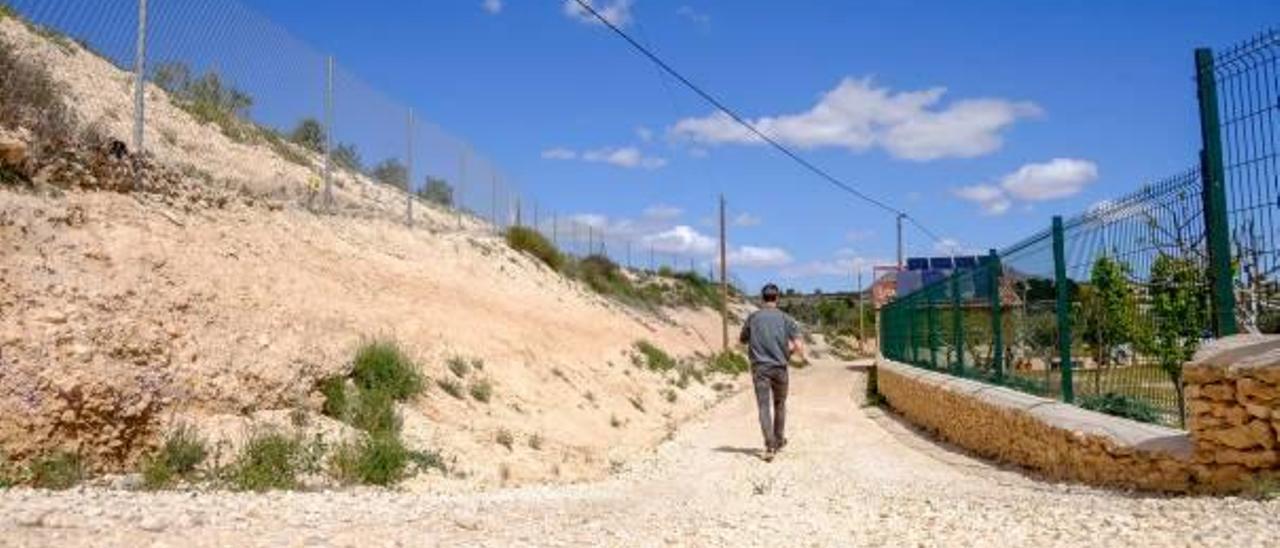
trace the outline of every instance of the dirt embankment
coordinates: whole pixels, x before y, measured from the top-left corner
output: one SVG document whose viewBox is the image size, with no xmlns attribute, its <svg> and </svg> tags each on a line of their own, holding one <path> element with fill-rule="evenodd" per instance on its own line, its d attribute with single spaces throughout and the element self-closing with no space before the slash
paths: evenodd
<svg viewBox="0 0 1280 548">
<path fill-rule="evenodd" d="M 157 146 L 155 176 L 144 189 L 127 192 L 86 190 L 75 169 L 36 173 L 37 187 L 0 186 L 0 452 L 23 458 L 58 447 L 79 451 L 103 469 L 130 467 L 165 428 L 180 421 L 233 436 L 288 409 L 319 410 L 316 379 L 346 371 L 358 344 L 373 337 L 398 340 L 434 379 L 448 378 L 447 357 L 478 358 L 495 391 L 489 403 L 449 396 L 436 387 L 400 408 L 409 445 L 441 450 L 461 473 L 481 482 L 598 478 L 614 463 L 648 447 L 719 396 L 708 385 L 672 386 L 673 378 L 631 365 L 630 346 L 642 337 L 678 356 L 711 351 L 720 331 L 717 316 L 708 309 L 640 313 L 604 299 L 508 247 L 484 226 L 471 220 L 459 229 L 454 215 L 441 209 L 422 212 L 414 229 L 377 214 L 376 204 L 398 202 L 397 192 L 353 175 L 344 176 L 338 215 L 315 216 L 299 201 L 313 169 L 283 160 L 265 145 L 233 142 L 214 126 L 198 124 L 152 87 L 148 126 L 164 137 Z M 121 140 L 127 136 L 128 75 L 84 50 L 52 45 L 11 19 L 0 21 L 0 38 L 49 70 L 61 85 L 81 124 Z M 500 430 L 515 435 L 511 450 L 493 441 Z"/>
</svg>

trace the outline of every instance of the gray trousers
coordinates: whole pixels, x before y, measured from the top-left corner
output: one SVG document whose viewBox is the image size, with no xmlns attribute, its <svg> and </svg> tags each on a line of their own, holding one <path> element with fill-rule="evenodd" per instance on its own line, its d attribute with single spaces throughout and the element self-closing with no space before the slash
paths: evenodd
<svg viewBox="0 0 1280 548">
<path fill-rule="evenodd" d="M 788 388 L 788 369 L 784 366 L 767 366 L 753 366 L 753 381 L 758 407 L 761 428 L 767 450 L 777 450 L 785 437 L 785 406 Z"/>
</svg>

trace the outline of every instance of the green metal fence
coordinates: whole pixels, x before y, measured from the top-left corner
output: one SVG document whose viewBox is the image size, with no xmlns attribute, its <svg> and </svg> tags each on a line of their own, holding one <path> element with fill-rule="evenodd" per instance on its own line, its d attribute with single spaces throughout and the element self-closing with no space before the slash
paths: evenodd
<svg viewBox="0 0 1280 548">
<path fill-rule="evenodd" d="M 899 297 L 881 309 L 882 353 L 889 359 L 1009 387 L 1133 419 L 1175 426 L 1185 425 L 1181 377 L 1182 366 L 1205 340 L 1242 331 L 1272 333 L 1280 329 L 1280 266 L 1275 219 L 1280 218 L 1280 158 L 1276 149 L 1280 118 L 1280 33 L 1266 32 L 1220 54 L 1204 49 L 1194 52 L 1203 148 L 1198 166 L 1067 219 L 1053 218 L 1043 231 L 991 255 L 977 265 Z"/>
</svg>

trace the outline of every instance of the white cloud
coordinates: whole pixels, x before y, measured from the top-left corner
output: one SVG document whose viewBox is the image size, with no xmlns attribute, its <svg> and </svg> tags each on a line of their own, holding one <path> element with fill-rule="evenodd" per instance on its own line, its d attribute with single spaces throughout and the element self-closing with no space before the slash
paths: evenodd
<svg viewBox="0 0 1280 548">
<path fill-rule="evenodd" d="M 503 0 L 483 0 L 482 4 L 482 8 L 487 12 L 494 15 L 499 14 L 503 9 Z"/>
<path fill-rule="evenodd" d="M 637 127 L 635 131 L 638 138 L 643 142 L 649 142 L 653 140 L 654 134 L 652 130 L 646 127 L 640 126 L 642 127 Z"/>
<path fill-rule="evenodd" d="M 743 245 L 727 253 L 728 265 L 746 268 L 769 268 L 785 266 L 793 262 L 791 255 L 783 249 L 774 247 L 747 246 Z"/>
<path fill-rule="evenodd" d="M 581 154 L 581 159 L 588 162 L 605 163 L 629 169 L 635 168 L 656 169 L 666 166 L 667 162 L 664 158 L 649 156 L 645 156 L 637 147 L 630 147 L 614 148 L 607 147 L 598 149 L 585 151 Z"/>
<path fill-rule="evenodd" d="M 757 226 L 762 223 L 762 219 L 745 212 L 743 212 L 738 214 L 732 219 L 731 224 L 738 227 L 746 227 Z"/>
<path fill-rule="evenodd" d="M 959 198 L 976 203 L 981 207 L 984 214 L 991 215 L 999 215 L 1005 213 L 1012 206 L 1012 202 L 1001 187 L 981 184 L 957 188 L 952 192 Z"/>
<path fill-rule="evenodd" d="M 668 161 L 660 157 L 646 155 L 636 147 L 623 147 L 619 148 L 607 147 L 579 152 L 574 150 L 561 147 L 557 147 L 542 151 L 541 158 L 551 160 L 581 160 L 586 162 L 603 163 L 630 169 L 658 169 L 667 165 Z"/>
<path fill-rule="evenodd" d="M 642 237 L 643 244 L 652 246 L 655 251 L 666 253 L 691 254 L 709 254 L 717 249 L 718 240 L 703 234 L 686 225 L 678 225 L 666 230 Z"/>
<path fill-rule="evenodd" d="M 576 223 L 598 229 L 606 229 L 609 223 L 606 216 L 598 214 L 582 213 L 584 214 L 576 214 L 569 217 L 569 220 Z"/>
<path fill-rule="evenodd" d="M 1081 192 L 1083 188 L 1097 179 L 1098 169 L 1095 163 L 1087 160 L 1063 158 L 1056 158 L 1044 163 L 1026 164 L 1015 171 L 1002 177 L 998 185 L 981 184 L 957 188 L 952 191 L 958 198 L 977 203 L 987 215 L 998 215 L 1007 212 L 1016 200 L 1026 203 L 1059 199 L 1069 197 Z"/>
<path fill-rule="evenodd" d="M 683 214 L 683 210 L 678 207 L 661 204 L 656 204 L 645 209 L 643 213 L 646 218 L 657 220 L 670 220 L 678 217 Z"/>
<path fill-rule="evenodd" d="M 709 23 L 711 18 L 708 14 L 698 11 L 692 7 L 687 5 L 681 5 L 676 11 L 677 14 L 695 23 L 702 24 Z"/>
<path fill-rule="evenodd" d="M 624 27 L 632 21 L 631 6 L 633 0 L 615 0 L 611 2 L 602 2 L 598 3 L 593 0 L 585 0 L 586 4 L 590 6 L 605 19 L 615 26 Z M 588 24 L 600 24 L 599 20 L 580 5 L 577 0 L 565 0 L 563 4 L 563 13 L 567 16 L 580 22 Z"/>
<path fill-rule="evenodd" d="M 969 99 L 954 101 L 944 106 L 939 104 L 947 88 L 937 87 L 924 90 L 896 92 L 876 85 L 870 77 L 858 79 L 846 77 L 834 89 L 829 91 L 808 111 L 796 114 L 760 117 L 749 122 L 763 133 L 785 144 L 802 148 L 840 147 L 853 152 L 863 152 L 878 146 L 894 157 L 916 161 L 926 161 L 949 157 L 962 158 L 981 156 L 998 150 L 1003 144 L 1002 132 L 1019 119 L 1037 115 L 1041 111 L 1034 103 L 999 99 Z M 679 120 L 670 130 L 674 135 L 707 144 L 761 144 L 762 140 L 720 111 L 704 117 Z"/>
<path fill-rule="evenodd" d="M 838 251 L 832 259 L 806 262 L 782 269 L 781 276 L 788 279 L 807 278 L 826 276 L 839 276 L 852 281 L 858 271 L 869 271 L 874 265 L 887 264 L 886 260 L 859 256 L 851 250 L 843 249 Z"/>
<path fill-rule="evenodd" d="M 556 147 L 542 151 L 541 156 L 544 159 L 559 160 L 572 160 L 577 158 L 577 153 L 572 150 L 560 147 Z"/>
</svg>

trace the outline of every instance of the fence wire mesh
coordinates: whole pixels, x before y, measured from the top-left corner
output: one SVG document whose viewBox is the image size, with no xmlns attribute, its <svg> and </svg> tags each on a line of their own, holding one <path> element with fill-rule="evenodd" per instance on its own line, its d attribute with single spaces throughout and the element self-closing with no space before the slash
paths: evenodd
<svg viewBox="0 0 1280 548">
<path fill-rule="evenodd" d="M 711 250 L 697 250 L 590 216 L 557 210 L 553 203 L 521 191 L 507 174 L 468 143 L 430 121 L 430 109 L 418 110 L 361 79 L 358 69 L 312 47 L 266 17 L 234 0 L 190 2 L 147 1 L 144 33 L 140 31 L 140 0 L 3 0 L 0 5 L 7 6 L 43 39 L 58 45 L 73 62 L 45 63 L 64 78 L 94 78 L 112 91 L 75 97 L 77 109 L 102 131 L 132 146 L 137 111 L 132 98 L 139 34 L 145 37 L 144 151 L 165 163 L 180 163 L 193 176 L 285 199 L 314 211 L 385 219 L 439 232 L 501 232 L 518 225 L 536 230 L 574 259 L 602 255 L 617 264 L 644 271 L 695 274 L 704 280 L 715 278 Z"/>
</svg>

